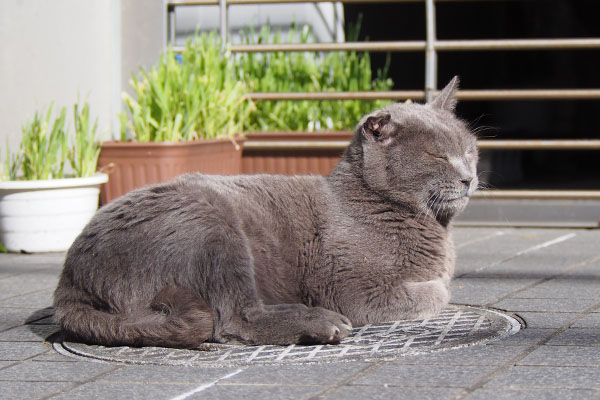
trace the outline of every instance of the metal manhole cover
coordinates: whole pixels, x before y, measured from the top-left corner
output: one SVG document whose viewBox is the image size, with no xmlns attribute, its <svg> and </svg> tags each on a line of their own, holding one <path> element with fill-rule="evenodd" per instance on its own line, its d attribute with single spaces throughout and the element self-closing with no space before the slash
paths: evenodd
<svg viewBox="0 0 600 400">
<path fill-rule="evenodd" d="M 302 346 L 298 345 L 282 346 L 269 345 L 257 346 L 210 344 L 207 350 L 187 350 L 152 347 L 139 348 L 125 347 L 109 347 L 61 341 L 54 342 L 53 346 L 60 353 L 77 357 L 91 358 L 96 360 L 140 364 L 202 366 L 235 366 L 259 364 L 278 364 L 287 363 L 296 364 L 358 360 L 371 361 L 462 347 L 498 339 L 517 333 L 522 325 L 514 318 L 500 311 L 464 306 L 449 306 L 437 317 L 420 321 L 397 321 L 379 324 L 371 324 L 354 329 L 352 335 L 337 345 Z"/>
</svg>

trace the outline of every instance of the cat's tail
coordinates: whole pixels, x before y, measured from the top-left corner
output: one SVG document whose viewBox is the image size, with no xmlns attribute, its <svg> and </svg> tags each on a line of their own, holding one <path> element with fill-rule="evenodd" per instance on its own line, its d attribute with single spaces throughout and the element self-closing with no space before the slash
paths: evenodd
<svg viewBox="0 0 600 400">
<path fill-rule="evenodd" d="M 66 338 L 87 343 L 111 346 L 125 345 L 130 346 L 155 346 L 181 348 L 196 348 L 213 336 L 213 312 L 200 296 L 186 289 L 171 287 L 163 288 L 153 300 L 149 309 L 125 314 L 112 313 L 95 308 L 91 296 L 78 289 L 59 286 L 55 293 L 54 305 L 56 322 L 60 325 Z"/>
</svg>

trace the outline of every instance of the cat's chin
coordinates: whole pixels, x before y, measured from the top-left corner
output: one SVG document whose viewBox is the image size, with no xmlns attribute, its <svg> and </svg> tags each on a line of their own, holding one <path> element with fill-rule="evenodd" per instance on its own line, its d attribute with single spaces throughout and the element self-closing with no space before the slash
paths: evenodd
<svg viewBox="0 0 600 400">
<path fill-rule="evenodd" d="M 452 198 L 445 198 L 435 204 L 429 211 L 436 220 L 445 224 L 451 219 L 455 216 L 461 213 L 466 207 L 468 203 L 469 199 L 468 195 Z"/>
</svg>

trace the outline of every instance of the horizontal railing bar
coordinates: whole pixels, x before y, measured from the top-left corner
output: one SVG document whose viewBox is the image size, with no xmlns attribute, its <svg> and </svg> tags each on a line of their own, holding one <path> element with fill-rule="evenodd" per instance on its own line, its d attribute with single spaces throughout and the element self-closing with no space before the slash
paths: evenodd
<svg viewBox="0 0 600 400">
<path fill-rule="evenodd" d="M 278 100 L 375 100 L 384 99 L 393 100 L 424 99 L 424 91 L 403 91 L 369 92 L 301 92 L 271 92 L 249 93 L 248 97 L 255 101 Z"/>
<path fill-rule="evenodd" d="M 228 0 L 227 5 L 247 5 L 270 4 L 285 3 L 289 4 L 294 3 L 329 3 L 333 0 Z M 167 6 L 192 6 L 215 5 L 219 5 L 219 0 L 173 0 L 165 2 Z M 339 0 L 339 2 L 344 3 L 413 3 L 424 2 L 424 0 Z M 435 0 L 435 2 L 456 2 L 460 1 L 481 2 L 506 1 L 507 0 Z M 516 0 L 508 0 L 512 2 Z"/>
<path fill-rule="evenodd" d="M 474 198 L 487 199 L 530 199 L 557 200 L 561 199 L 572 200 L 600 200 L 600 190 L 504 190 L 496 189 L 494 190 L 480 190 L 475 192 L 473 196 Z"/>
<path fill-rule="evenodd" d="M 461 90 L 456 93 L 459 100 L 506 100 L 567 99 L 571 100 L 584 99 L 600 99 L 600 89 L 526 89 L 522 90 Z M 424 91 L 392 91 L 370 92 L 271 92 L 249 93 L 248 97 L 256 101 L 304 100 L 376 100 L 380 99 L 395 100 L 405 100 L 409 99 L 418 100 L 424 99 Z"/>
<path fill-rule="evenodd" d="M 586 38 L 584 39 L 510 39 L 488 40 L 458 40 L 438 41 L 434 42 L 434 48 L 439 51 L 472 51 L 477 50 L 481 51 L 504 50 L 546 50 L 569 49 L 587 49 L 600 48 L 600 38 Z M 231 51 L 235 53 L 254 52 L 310 52 L 333 51 L 359 51 L 382 52 L 405 51 L 425 51 L 425 41 L 375 41 L 372 42 L 308 43 L 286 44 L 265 44 L 231 45 Z M 172 48 L 176 52 L 182 52 L 185 48 L 181 46 L 176 46 Z"/>
<path fill-rule="evenodd" d="M 600 140 L 479 140 L 478 147 L 483 150 L 511 150 L 515 149 L 528 150 L 600 150 Z M 247 140 L 244 145 L 244 149 L 255 150 L 344 150 L 350 142 L 346 140 L 317 141 L 303 140 L 288 140 L 284 141 L 272 140 L 267 141 L 257 140 Z M 328 133 L 323 133 L 324 137 Z"/>
<path fill-rule="evenodd" d="M 525 150 L 529 149 L 534 150 L 600 150 L 600 140 L 589 140 L 583 139 L 581 140 L 481 140 L 477 142 L 479 149 L 485 150 L 490 149 L 498 150 L 502 149 L 505 150 L 514 149 Z"/>
</svg>

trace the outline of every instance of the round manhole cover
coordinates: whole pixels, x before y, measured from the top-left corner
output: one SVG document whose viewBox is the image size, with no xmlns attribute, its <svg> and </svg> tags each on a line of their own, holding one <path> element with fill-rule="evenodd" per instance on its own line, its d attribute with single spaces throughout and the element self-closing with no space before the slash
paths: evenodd
<svg viewBox="0 0 600 400">
<path fill-rule="evenodd" d="M 521 325 L 516 319 L 499 311 L 465 306 L 449 306 L 437 317 L 420 321 L 396 321 L 378 324 L 371 324 L 355 328 L 352 334 L 337 345 L 326 345 L 304 346 L 299 345 L 281 346 L 270 345 L 256 346 L 213 344 L 207 344 L 207 350 L 187 350 L 152 347 L 137 348 L 127 347 L 109 347 L 61 341 L 55 341 L 54 348 L 59 352 L 68 355 L 106 361 L 140 364 L 201 366 L 222 366 L 290 363 L 294 364 L 358 360 L 365 361 L 372 361 L 466 346 L 498 339 L 514 334 L 519 331 Z"/>
</svg>

